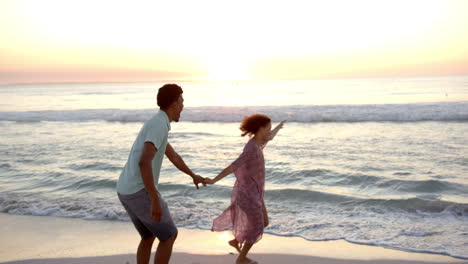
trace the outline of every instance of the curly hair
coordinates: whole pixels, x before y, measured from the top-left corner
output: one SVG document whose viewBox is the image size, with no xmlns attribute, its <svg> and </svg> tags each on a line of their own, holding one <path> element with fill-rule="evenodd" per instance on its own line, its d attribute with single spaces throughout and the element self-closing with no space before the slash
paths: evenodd
<svg viewBox="0 0 468 264">
<path fill-rule="evenodd" d="M 183 92 L 182 88 L 179 85 L 175 84 L 166 84 L 159 88 L 157 96 L 157 103 L 160 108 L 164 110 L 165 110 L 170 107 L 172 103 L 177 101 L 179 97 Z"/>
<path fill-rule="evenodd" d="M 240 129 L 243 133 L 240 135 L 243 136 L 247 135 L 251 136 L 256 134 L 260 128 L 265 126 L 271 123 L 271 119 L 266 115 L 260 114 L 253 114 L 249 116 L 245 116 L 242 121 L 240 127 Z"/>
</svg>

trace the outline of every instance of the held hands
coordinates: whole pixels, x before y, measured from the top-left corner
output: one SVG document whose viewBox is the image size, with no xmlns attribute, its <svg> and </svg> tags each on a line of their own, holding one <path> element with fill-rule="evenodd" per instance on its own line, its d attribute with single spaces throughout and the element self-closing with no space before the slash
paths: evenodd
<svg viewBox="0 0 468 264">
<path fill-rule="evenodd" d="M 213 179 L 209 178 L 205 178 L 205 183 L 208 184 L 214 184 L 225 177 L 226 176 L 233 172 L 234 172 L 234 167 L 231 165 L 227 167 L 219 174 Z"/>
<path fill-rule="evenodd" d="M 214 184 L 215 182 L 214 180 L 207 177 L 206 178 L 202 177 L 199 175 L 195 175 L 193 178 L 193 182 L 196 188 L 199 189 L 199 184 L 202 184 L 206 187 L 207 184 Z"/>
<path fill-rule="evenodd" d="M 203 186 L 206 186 L 207 183 L 205 182 L 206 178 L 204 178 L 199 175 L 195 175 L 193 178 L 193 182 L 197 189 L 198 191 L 199 187 L 198 184 L 203 184 Z"/>
<path fill-rule="evenodd" d="M 203 183 L 204 186 L 206 186 L 206 184 L 213 184 L 222 179 L 226 176 L 233 172 L 234 172 L 234 167 L 230 165 L 230 166 L 227 167 L 219 174 L 213 179 L 209 178 L 203 178 L 197 175 L 194 175 L 198 177 L 194 177 L 194 182 L 198 189 L 198 186 L 196 180 L 202 183 Z"/>
<path fill-rule="evenodd" d="M 206 185 L 207 184 L 211 184 L 209 185 L 215 184 L 215 181 L 213 179 L 209 178 L 205 178 Z"/>
</svg>

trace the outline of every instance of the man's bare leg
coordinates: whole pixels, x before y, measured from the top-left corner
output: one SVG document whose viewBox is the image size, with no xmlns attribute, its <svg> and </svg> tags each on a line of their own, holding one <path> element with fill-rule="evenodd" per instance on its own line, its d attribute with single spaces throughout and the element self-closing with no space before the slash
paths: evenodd
<svg viewBox="0 0 468 264">
<path fill-rule="evenodd" d="M 236 264 L 257 264 L 257 262 L 253 260 L 246 257 L 247 255 L 247 254 L 253 245 L 254 244 L 244 243 L 244 245 L 243 245 L 239 256 L 236 261 Z"/>
<path fill-rule="evenodd" d="M 150 238 L 142 239 L 140 241 L 137 252 L 137 264 L 148 264 L 150 259 L 151 251 L 153 243 L 155 239 L 155 237 L 148 237 Z"/>
<path fill-rule="evenodd" d="M 172 253 L 172 248 L 177 236 L 177 232 L 176 234 L 172 236 L 168 239 L 163 241 L 160 241 L 158 246 L 157 249 L 155 257 L 155 264 L 168 264 Z"/>
</svg>

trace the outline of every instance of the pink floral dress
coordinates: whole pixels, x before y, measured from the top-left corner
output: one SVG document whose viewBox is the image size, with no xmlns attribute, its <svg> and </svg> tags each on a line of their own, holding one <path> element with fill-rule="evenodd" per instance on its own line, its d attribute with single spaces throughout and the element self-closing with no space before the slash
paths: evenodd
<svg viewBox="0 0 468 264">
<path fill-rule="evenodd" d="M 252 138 L 245 146 L 243 152 L 230 166 L 233 166 L 236 179 L 231 196 L 231 205 L 218 217 L 213 222 L 212 231 L 223 231 L 232 228 L 234 235 L 238 242 L 245 243 L 254 244 L 262 238 L 264 228 L 263 209 L 262 202 L 264 197 L 265 167 L 264 159 L 262 150 Z"/>
</svg>

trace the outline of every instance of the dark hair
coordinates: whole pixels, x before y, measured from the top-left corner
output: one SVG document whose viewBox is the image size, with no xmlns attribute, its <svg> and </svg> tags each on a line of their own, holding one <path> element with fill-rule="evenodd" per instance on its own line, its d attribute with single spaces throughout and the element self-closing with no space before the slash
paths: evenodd
<svg viewBox="0 0 468 264">
<path fill-rule="evenodd" d="M 241 123 L 240 130 L 243 132 L 241 136 L 243 136 L 247 135 L 251 136 L 258 132 L 259 129 L 271 123 L 271 119 L 267 116 L 262 114 L 252 114 L 252 115 L 244 117 Z"/>
<path fill-rule="evenodd" d="M 182 88 L 179 85 L 175 84 L 166 84 L 159 88 L 157 96 L 157 104 L 161 109 L 165 110 L 170 107 L 173 103 L 177 101 L 179 97 L 183 92 Z"/>
</svg>

